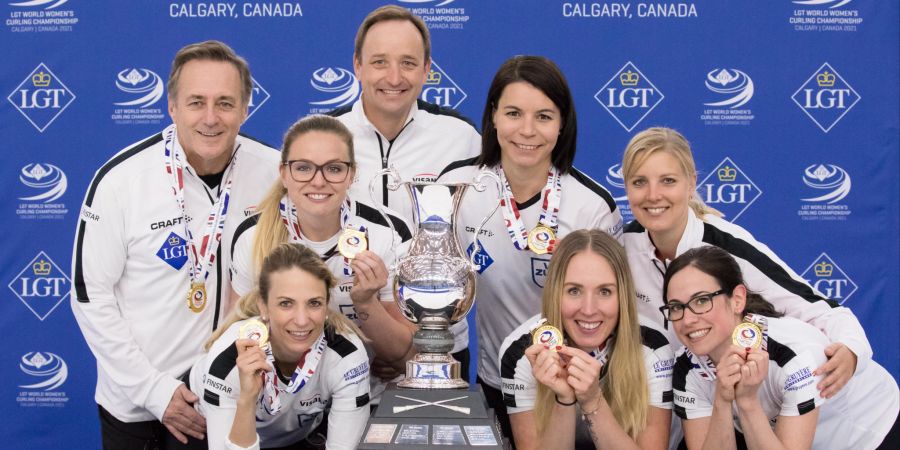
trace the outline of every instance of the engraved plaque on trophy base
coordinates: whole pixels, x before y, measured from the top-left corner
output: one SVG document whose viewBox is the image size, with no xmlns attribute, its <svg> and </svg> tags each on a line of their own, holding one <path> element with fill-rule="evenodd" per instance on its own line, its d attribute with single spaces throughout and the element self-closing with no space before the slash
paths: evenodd
<svg viewBox="0 0 900 450">
<path fill-rule="evenodd" d="M 511 447 L 503 438 L 493 410 L 489 409 L 480 386 L 476 384 L 469 390 L 457 389 L 400 389 L 392 382 L 384 393 L 380 403 L 370 419 L 360 443 L 357 448 L 363 450 L 390 449 L 420 449 L 424 447 L 439 449 L 478 449 L 505 450 Z"/>
</svg>

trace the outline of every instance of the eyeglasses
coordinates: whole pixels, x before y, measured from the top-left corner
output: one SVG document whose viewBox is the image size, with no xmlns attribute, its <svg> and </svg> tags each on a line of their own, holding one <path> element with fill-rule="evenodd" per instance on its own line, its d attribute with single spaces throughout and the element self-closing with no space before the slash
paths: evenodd
<svg viewBox="0 0 900 450">
<path fill-rule="evenodd" d="M 685 303 L 678 301 L 673 301 L 659 308 L 663 315 L 670 321 L 677 321 L 683 319 L 686 308 L 696 315 L 708 313 L 713 307 L 713 298 L 719 295 L 728 293 L 725 289 L 721 289 L 711 293 L 699 294 L 692 297 Z"/>
<path fill-rule="evenodd" d="M 321 165 L 316 164 L 308 160 L 289 160 L 282 164 L 288 166 L 292 179 L 298 182 L 308 182 L 315 178 L 316 173 L 321 171 L 325 180 L 330 183 L 340 183 L 346 180 L 351 168 L 351 163 L 343 161 L 331 161 Z"/>
</svg>

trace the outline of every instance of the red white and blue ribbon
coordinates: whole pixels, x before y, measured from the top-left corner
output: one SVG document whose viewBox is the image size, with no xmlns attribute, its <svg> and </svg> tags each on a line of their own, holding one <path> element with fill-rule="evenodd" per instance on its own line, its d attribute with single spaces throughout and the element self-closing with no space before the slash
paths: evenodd
<svg viewBox="0 0 900 450">
<path fill-rule="evenodd" d="M 270 416 L 278 414 L 282 407 L 281 400 L 279 396 L 280 392 L 294 394 L 300 391 L 309 381 L 315 373 L 327 345 L 323 331 L 311 348 L 297 363 L 296 369 L 292 375 L 288 384 L 279 386 L 279 380 L 275 371 L 276 363 L 270 344 L 265 347 L 266 358 L 273 369 L 263 373 L 264 385 L 260 395 L 260 404 Z"/>
<path fill-rule="evenodd" d="M 164 143 L 164 154 L 165 170 L 170 176 L 172 191 L 180 211 L 186 237 L 187 252 L 189 259 L 189 275 L 192 283 L 204 283 L 208 277 L 215 260 L 218 247 L 220 243 L 229 205 L 232 177 L 237 157 L 237 147 L 223 177 L 223 187 L 220 192 L 217 200 L 210 209 L 199 245 L 195 241 L 188 225 L 184 194 L 184 159 L 183 150 L 178 142 L 176 127 L 173 123 L 163 131 Z"/>
<path fill-rule="evenodd" d="M 517 250 L 528 250 L 528 231 L 523 222 L 502 166 L 498 165 L 496 169 L 497 174 L 501 181 L 502 187 L 500 207 L 512 243 Z M 557 168 L 551 165 L 545 186 L 542 191 L 542 208 L 538 223 L 550 228 L 555 232 L 558 231 L 558 216 L 561 199 L 561 177 Z"/>
<path fill-rule="evenodd" d="M 303 243 L 303 239 L 297 215 L 297 209 L 286 193 L 280 201 L 279 210 L 283 223 L 288 231 L 289 237 L 289 241 L 293 243 Z M 351 202 L 348 197 L 342 204 L 340 213 L 341 217 L 341 230 L 347 228 L 350 222 L 351 212 Z M 351 260 L 345 257 L 343 271 L 344 275 L 349 277 L 353 274 L 350 264 Z M 366 227 L 362 225 L 355 227 L 361 232 L 366 233 Z"/>
</svg>

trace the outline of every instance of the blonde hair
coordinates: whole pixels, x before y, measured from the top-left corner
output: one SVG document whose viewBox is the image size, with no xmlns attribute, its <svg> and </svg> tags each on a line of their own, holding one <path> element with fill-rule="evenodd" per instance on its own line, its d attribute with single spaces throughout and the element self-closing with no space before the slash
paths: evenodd
<svg viewBox="0 0 900 450">
<path fill-rule="evenodd" d="M 315 277 L 323 282 L 326 288 L 326 306 L 331 303 L 331 291 L 337 282 L 330 270 L 316 253 L 304 246 L 292 243 L 281 243 L 269 255 L 264 258 L 260 271 L 257 288 L 241 298 L 235 308 L 226 318 L 223 323 L 204 344 L 207 352 L 212 345 L 230 326 L 239 321 L 260 315 L 259 302 L 267 302 L 271 284 L 270 276 L 274 273 L 292 269 L 299 269 Z M 325 326 L 333 329 L 336 333 L 346 335 L 355 334 L 365 340 L 364 335 L 358 327 L 342 314 L 334 311 L 327 311 L 325 319 Z"/>
<path fill-rule="evenodd" d="M 667 152 L 677 160 L 686 176 L 696 181 L 697 173 L 690 145 L 686 138 L 674 129 L 662 127 L 652 127 L 635 134 L 627 145 L 623 156 L 622 167 L 623 179 L 628 186 L 628 180 L 633 177 L 638 169 L 654 154 L 662 151 Z M 704 203 L 696 192 L 689 199 L 689 207 L 701 218 L 706 214 L 711 214 L 721 217 L 722 213 Z"/>
<path fill-rule="evenodd" d="M 257 209 L 260 214 L 256 228 L 255 238 L 252 250 L 252 257 L 253 267 L 261 267 L 263 259 L 278 245 L 288 241 L 288 231 L 282 223 L 280 211 L 280 201 L 288 192 L 279 179 L 272 186 L 266 196 L 260 203 Z M 348 147 L 348 160 L 352 168 L 356 167 L 352 133 L 338 120 L 332 117 L 323 115 L 310 115 L 294 123 L 285 133 L 281 153 L 281 166 L 283 171 L 288 160 L 290 148 L 293 142 L 303 135 L 314 131 L 329 133 L 335 135 Z"/>
<path fill-rule="evenodd" d="M 569 234 L 561 241 L 552 258 L 542 296 L 542 314 L 552 326 L 563 329 L 560 305 L 568 265 L 577 254 L 591 252 L 604 258 L 610 265 L 616 275 L 619 312 L 618 326 L 608 342 L 610 355 L 604 375 L 600 382 L 602 394 L 609 405 L 617 422 L 633 439 L 645 428 L 649 409 L 649 395 L 644 364 L 640 328 L 636 309 L 635 290 L 624 249 L 614 238 L 599 230 L 578 230 Z M 538 432 L 541 436 L 546 432 L 555 403 L 553 391 L 539 382 L 535 411 Z"/>
</svg>

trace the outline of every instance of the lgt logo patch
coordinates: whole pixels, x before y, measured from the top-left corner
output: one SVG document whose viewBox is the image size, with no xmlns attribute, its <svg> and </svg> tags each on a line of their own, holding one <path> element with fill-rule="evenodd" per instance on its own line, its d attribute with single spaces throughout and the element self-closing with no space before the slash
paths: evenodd
<svg viewBox="0 0 900 450">
<path fill-rule="evenodd" d="M 181 237 L 173 232 L 172 231 L 156 254 L 161 259 L 172 267 L 177 271 L 181 269 L 188 259 L 186 241 Z"/>
<path fill-rule="evenodd" d="M 440 67 L 433 59 L 431 63 L 431 68 L 427 76 L 420 98 L 425 101 L 449 108 L 457 108 L 465 99 L 467 95 Z"/>
<path fill-rule="evenodd" d="M 43 321 L 70 293 L 71 283 L 69 277 L 42 251 L 28 263 L 8 285 L 9 289 L 32 311 L 39 320 Z"/>
<path fill-rule="evenodd" d="M 492 265 L 494 261 L 490 255 L 486 251 L 486 250 L 479 240 L 479 249 L 474 258 L 474 263 L 478 266 L 477 271 L 480 275 L 485 271 Z M 470 244 L 466 251 L 470 258 L 474 249 L 475 244 L 474 242 Z"/>
<path fill-rule="evenodd" d="M 270 97 L 269 93 L 258 83 L 258 81 L 251 77 L 252 84 L 250 101 L 248 107 L 248 113 L 247 118 L 248 120 Z"/>
</svg>

